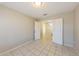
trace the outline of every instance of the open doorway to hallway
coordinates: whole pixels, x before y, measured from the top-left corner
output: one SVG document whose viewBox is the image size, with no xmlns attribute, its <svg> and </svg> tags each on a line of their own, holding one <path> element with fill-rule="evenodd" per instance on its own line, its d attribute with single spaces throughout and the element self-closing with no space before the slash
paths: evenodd
<svg viewBox="0 0 79 59">
<path fill-rule="evenodd" d="M 50 26 L 48 22 L 42 22 L 41 25 L 42 26 L 41 31 L 41 41 L 44 43 L 48 43 L 52 41 L 52 31 Z"/>
<path fill-rule="evenodd" d="M 35 40 L 40 39 L 42 43 L 46 43 L 44 44 L 51 42 L 58 43 L 56 44 L 64 45 L 63 32 L 63 19 L 61 18 L 57 18 L 59 19 L 48 20 L 40 21 L 36 21 L 35 26 L 35 37 L 36 35 Z"/>
</svg>

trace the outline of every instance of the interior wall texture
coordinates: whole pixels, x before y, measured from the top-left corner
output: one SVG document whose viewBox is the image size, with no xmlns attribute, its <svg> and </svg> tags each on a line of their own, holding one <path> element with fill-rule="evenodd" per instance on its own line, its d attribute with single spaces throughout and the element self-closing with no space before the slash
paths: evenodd
<svg viewBox="0 0 79 59">
<path fill-rule="evenodd" d="M 79 7 L 78 5 L 74 12 L 75 13 L 74 17 L 75 16 L 74 24 L 75 24 L 74 26 L 75 30 L 74 28 L 75 32 L 74 31 L 75 35 L 75 48 L 79 50 Z"/>
<path fill-rule="evenodd" d="M 2 52 L 3 51 L 14 47 L 24 43 L 25 42 L 27 42 L 29 40 L 33 40 L 33 37 L 34 33 L 33 35 L 34 27 L 34 19 L 26 16 L 25 15 L 13 10 L 6 7 L 0 5 L 0 52 Z"/>
<path fill-rule="evenodd" d="M 50 17 L 52 18 L 42 19 L 39 20 L 53 20 L 59 18 L 63 18 L 63 41 L 65 46 L 73 47 L 74 45 L 74 12 L 72 11 L 70 12 L 68 12 L 61 14 Z"/>
</svg>

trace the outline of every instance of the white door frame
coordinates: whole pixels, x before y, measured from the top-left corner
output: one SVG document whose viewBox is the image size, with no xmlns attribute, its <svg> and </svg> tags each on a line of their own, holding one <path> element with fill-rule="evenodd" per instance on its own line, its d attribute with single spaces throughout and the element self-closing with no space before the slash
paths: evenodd
<svg viewBox="0 0 79 59">
<path fill-rule="evenodd" d="M 41 35 L 40 26 L 40 22 L 39 21 L 35 21 L 35 27 L 34 32 L 35 30 L 34 36 L 35 38 L 33 39 L 37 40 L 40 39 L 40 33 Z"/>
</svg>

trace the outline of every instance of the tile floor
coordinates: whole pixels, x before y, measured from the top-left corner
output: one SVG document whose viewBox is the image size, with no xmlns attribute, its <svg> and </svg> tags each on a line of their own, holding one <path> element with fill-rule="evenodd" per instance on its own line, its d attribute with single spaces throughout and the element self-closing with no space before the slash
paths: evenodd
<svg viewBox="0 0 79 59">
<path fill-rule="evenodd" d="M 31 42 L 20 47 L 11 51 L 1 54 L 0 55 L 3 56 L 78 56 L 79 54 L 79 52 L 72 48 L 59 45 L 55 44 L 56 43 L 51 43 L 51 42 L 44 44 L 40 44 L 42 43 L 38 40 L 34 40 L 36 41 Z"/>
</svg>

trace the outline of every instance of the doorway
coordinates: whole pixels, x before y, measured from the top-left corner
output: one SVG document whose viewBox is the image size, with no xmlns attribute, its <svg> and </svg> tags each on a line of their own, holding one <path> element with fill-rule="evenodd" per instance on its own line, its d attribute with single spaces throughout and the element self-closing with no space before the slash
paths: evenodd
<svg viewBox="0 0 79 59">
<path fill-rule="evenodd" d="M 45 44 L 46 44 L 52 41 L 52 35 L 51 28 L 48 22 L 42 22 L 42 23 L 41 27 L 42 26 L 41 30 L 42 28 L 41 33 L 41 42 Z"/>
<path fill-rule="evenodd" d="M 49 43 L 49 42 L 53 42 L 62 45 L 65 44 L 63 43 L 64 42 L 64 39 L 63 39 L 63 19 L 62 18 L 59 18 L 59 19 L 53 19 L 53 20 L 49 20 L 47 21 L 47 20 L 46 21 L 39 21 L 39 23 L 36 24 L 40 25 L 35 28 L 39 28 L 36 30 L 37 31 L 36 37 L 40 39 L 42 43 Z M 38 29 L 40 29 L 39 31 Z M 37 30 L 38 30 L 38 31 Z M 38 35 L 39 34 L 39 35 Z"/>
</svg>

